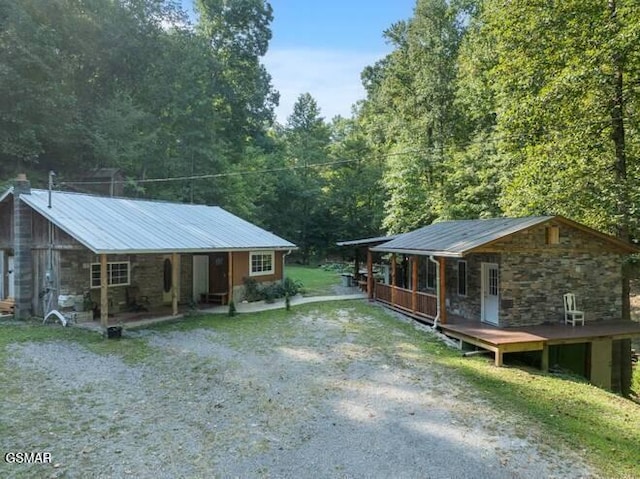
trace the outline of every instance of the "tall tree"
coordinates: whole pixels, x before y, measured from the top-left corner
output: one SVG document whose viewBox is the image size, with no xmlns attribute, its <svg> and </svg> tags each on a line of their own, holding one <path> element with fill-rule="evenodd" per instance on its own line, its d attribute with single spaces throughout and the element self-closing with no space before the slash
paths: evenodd
<svg viewBox="0 0 640 479">
<path fill-rule="evenodd" d="M 282 154 L 275 180 L 277 187 L 271 202 L 274 206 L 272 214 L 276 216 L 273 220 L 272 227 L 297 244 L 300 249 L 301 260 L 306 264 L 317 253 L 326 249 L 329 224 L 329 213 L 325 196 L 326 180 L 324 174 L 328 157 L 328 148 L 330 140 L 329 129 L 321 116 L 317 103 L 310 94 L 306 93 L 299 96 L 282 134 Z"/>
<path fill-rule="evenodd" d="M 638 144 L 640 64 L 636 47 L 640 42 L 640 12 L 635 1 L 617 0 L 571 0 L 558 3 L 531 4 L 525 1 L 512 2 L 507 6 L 501 2 L 490 0 L 484 13 L 486 28 L 496 41 L 495 46 L 499 60 L 492 72 L 499 104 L 497 122 L 501 148 L 504 152 L 508 168 L 502 205 L 508 214 L 562 213 L 627 240 L 638 235 L 637 215 L 632 214 L 639 207 Z M 624 313 L 628 316 L 628 283 L 624 282 Z"/>
<path fill-rule="evenodd" d="M 331 245 L 340 240 L 376 236 L 380 234 L 384 208 L 385 193 L 381 187 L 384 162 L 373 154 L 360 123 L 355 119 L 346 119 L 337 116 L 331 123 L 331 143 L 329 149 L 329 155 L 332 165 L 325 173 L 329 194 L 328 203 L 332 225 L 329 239 Z"/>
<path fill-rule="evenodd" d="M 369 115 L 369 131 L 377 143 L 383 145 L 380 152 L 388 158 L 385 182 L 388 194 L 384 224 L 389 232 L 400 232 L 429 223 L 439 216 L 442 200 L 442 181 L 447 147 L 456 135 L 457 126 L 454 99 L 456 80 L 455 64 L 461 35 L 461 27 L 458 10 L 445 0 L 418 0 L 413 17 L 407 22 L 398 22 L 385 32 L 385 36 L 396 48 L 386 59 L 364 72 L 369 104 L 363 110 L 363 115 Z"/>
</svg>

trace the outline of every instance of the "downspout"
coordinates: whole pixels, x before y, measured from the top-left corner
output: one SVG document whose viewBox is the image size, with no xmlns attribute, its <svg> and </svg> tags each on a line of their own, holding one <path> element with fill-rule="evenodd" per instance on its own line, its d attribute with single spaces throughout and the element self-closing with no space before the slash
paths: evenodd
<svg viewBox="0 0 640 479">
<path fill-rule="evenodd" d="M 439 266 L 440 266 L 439 262 L 431 255 L 428 257 L 429 261 L 435 264 L 436 268 L 436 293 L 437 305 L 436 316 L 432 328 L 434 330 L 438 329 L 437 328 L 441 313 L 440 292 L 440 286 L 441 288 L 440 279 L 440 270 Z"/>
<path fill-rule="evenodd" d="M 292 252 L 292 250 L 290 248 L 287 253 L 283 254 L 282 259 L 282 285 L 285 286 L 285 278 L 286 280 L 285 272 L 285 268 L 286 256 L 290 255 Z"/>
</svg>

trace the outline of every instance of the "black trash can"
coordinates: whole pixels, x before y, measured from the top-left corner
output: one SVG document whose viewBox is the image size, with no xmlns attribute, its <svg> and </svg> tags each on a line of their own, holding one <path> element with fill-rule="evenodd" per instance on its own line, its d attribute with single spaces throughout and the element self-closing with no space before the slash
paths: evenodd
<svg viewBox="0 0 640 479">
<path fill-rule="evenodd" d="M 120 338 L 121 338 L 122 334 L 122 329 L 124 329 L 120 326 L 110 326 L 112 327 L 107 327 L 106 334 L 107 338 L 111 339 Z"/>
</svg>

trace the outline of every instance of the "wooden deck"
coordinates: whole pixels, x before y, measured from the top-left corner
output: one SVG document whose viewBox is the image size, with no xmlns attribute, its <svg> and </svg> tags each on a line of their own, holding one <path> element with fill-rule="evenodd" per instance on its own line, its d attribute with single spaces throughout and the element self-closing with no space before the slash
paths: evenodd
<svg viewBox="0 0 640 479">
<path fill-rule="evenodd" d="M 502 362 L 502 354 L 511 352 L 542 351 L 544 355 L 550 345 L 581 343 L 595 341 L 603 339 L 614 340 L 640 337 L 640 323 L 631 321 L 604 321 L 586 322 L 584 326 L 572 326 L 561 323 L 515 328 L 501 328 L 476 321 L 471 321 L 449 314 L 447 323 L 440 325 L 442 332 L 446 335 L 494 352 L 496 365 L 500 366 Z"/>
<path fill-rule="evenodd" d="M 501 328 L 477 321 L 468 320 L 447 312 L 446 321 L 437 325 L 445 335 L 479 347 L 495 353 L 495 363 L 499 366 L 503 364 L 503 353 L 535 351 L 542 351 L 543 370 L 548 366 L 548 347 L 554 345 L 607 341 L 640 337 L 640 323 L 631 321 L 598 321 L 586 322 L 584 326 L 572 326 L 559 322 L 544 325 L 513 328 Z M 388 307 L 413 318 L 422 323 L 433 324 L 437 313 L 437 300 L 436 295 L 413 291 L 380 283 L 375 283 L 375 299 Z"/>
</svg>

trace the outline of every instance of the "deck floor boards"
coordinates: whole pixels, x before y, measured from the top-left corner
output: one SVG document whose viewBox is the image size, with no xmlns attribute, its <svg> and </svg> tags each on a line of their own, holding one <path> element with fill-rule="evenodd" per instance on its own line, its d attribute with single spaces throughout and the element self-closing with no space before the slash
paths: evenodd
<svg viewBox="0 0 640 479">
<path fill-rule="evenodd" d="M 444 333 L 450 332 L 458 335 L 462 335 L 477 339 L 497 347 L 508 344 L 526 343 L 541 341 L 549 345 L 566 343 L 585 342 L 598 338 L 606 337 L 616 339 L 628 338 L 640 335 L 640 323 L 632 321 L 600 321 L 588 322 L 583 326 L 572 326 L 561 323 L 515 328 L 501 328 L 483 323 L 479 321 L 470 321 L 449 314 L 448 323 L 440 325 Z"/>
</svg>

